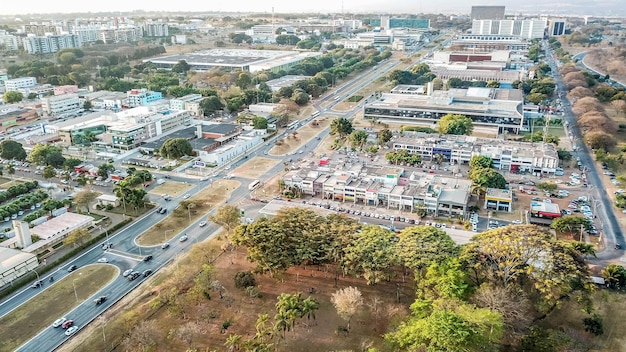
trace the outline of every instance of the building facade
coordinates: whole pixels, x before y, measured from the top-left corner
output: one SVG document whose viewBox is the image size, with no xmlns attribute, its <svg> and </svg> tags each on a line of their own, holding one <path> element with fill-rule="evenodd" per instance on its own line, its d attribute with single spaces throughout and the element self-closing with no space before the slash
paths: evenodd
<svg viewBox="0 0 626 352">
<path fill-rule="evenodd" d="M 22 78 L 18 78 L 10 79 L 5 81 L 5 89 L 7 92 L 10 91 L 19 91 L 20 89 L 29 88 L 35 87 L 37 85 L 37 81 L 35 77 L 20 77 Z"/>
<path fill-rule="evenodd" d="M 473 20 L 472 25 L 472 35 L 498 35 L 513 36 L 529 40 L 536 39 L 540 39 L 544 38 L 547 27 L 547 21 L 545 20 L 533 19 L 535 20 Z"/>
<path fill-rule="evenodd" d="M 79 36 L 67 34 L 68 35 L 57 35 L 35 36 L 29 36 L 23 39 L 23 48 L 30 54 L 42 54 L 55 53 L 66 48 L 77 48 L 83 46 L 78 37 Z"/>
<path fill-rule="evenodd" d="M 167 23 L 157 22 L 145 22 L 143 25 L 143 35 L 149 37 L 164 37 L 169 36 L 169 26 Z"/>
<path fill-rule="evenodd" d="M 179 98 L 171 99 L 170 102 L 170 110 L 185 110 L 190 112 L 192 116 L 202 116 L 202 110 L 200 107 L 200 102 L 205 98 L 200 94 L 191 94 Z"/>
<path fill-rule="evenodd" d="M 78 94 L 65 94 L 61 95 L 57 95 L 53 96 L 45 97 L 41 99 L 42 109 L 43 113 L 49 116 L 60 117 L 78 113 L 78 112 L 82 107 L 79 100 Z"/>
<path fill-rule="evenodd" d="M 150 91 L 144 88 L 139 89 L 134 89 L 127 92 L 127 98 L 126 103 L 128 107 L 135 107 L 144 106 L 162 99 L 162 92 L 156 92 Z"/>
<path fill-rule="evenodd" d="M 505 18 L 505 6 L 472 6 L 470 16 L 470 20 L 500 20 Z"/>
</svg>

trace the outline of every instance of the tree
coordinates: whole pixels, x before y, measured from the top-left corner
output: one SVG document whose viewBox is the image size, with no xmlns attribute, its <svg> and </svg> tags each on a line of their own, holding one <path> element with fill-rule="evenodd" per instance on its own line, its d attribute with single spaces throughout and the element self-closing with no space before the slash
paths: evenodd
<svg viewBox="0 0 626 352">
<path fill-rule="evenodd" d="M 447 114 L 440 119 L 438 123 L 438 132 L 442 134 L 463 135 L 471 135 L 473 128 L 473 123 L 471 119 L 465 116 L 461 115 Z"/>
<path fill-rule="evenodd" d="M 351 134 L 353 130 L 353 127 L 351 121 L 345 118 L 338 118 L 334 120 L 333 120 L 331 124 L 331 130 L 330 134 L 332 135 L 336 135 L 337 134 L 342 139 Z"/>
<path fill-rule="evenodd" d="M 209 96 L 200 101 L 200 108 L 202 109 L 204 116 L 208 116 L 212 114 L 216 111 L 224 109 L 224 105 L 218 96 Z"/>
<path fill-rule="evenodd" d="M 559 232 L 572 234 L 573 233 L 579 232 L 583 229 L 591 229 L 591 222 L 585 218 L 581 216 L 570 216 L 564 216 L 554 219 L 550 227 L 554 229 Z"/>
<path fill-rule="evenodd" d="M 614 137 L 604 132 L 590 132 L 585 135 L 584 138 L 586 142 L 591 148 L 596 149 L 600 149 L 609 150 L 616 145 L 616 141 Z"/>
<path fill-rule="evenodd" d="M 349 135 L 349 139 L 353 147 L 358 148 L 362 148 L 365 144 L 367 140 L 368 136 L 367 132 L 363 130 L 355 130 Z"/>
<path fill-rule="evenodd" d="M 446 259 L 457 255 L 458 251 L 458 247 L 454 241 L 443 231 L 430 226 L 416 226 L 406 228 L 400 232 L 396 248 L 399 257 L 403 264 L 408 267 L 414 269 L 423 269 L 427 267 L 432 263 L 441 262 Z"/>
<path fill-rule="evenodd" d="M 241 211 L 238 207 L 228 204 L 224 204 L 218 208 L 215 214 L 210 216 L 208 220 L 213 222 L 225 228 L 228 236 L 232 230 L 236 227 L 241 224 Z"/>
<path fill-rule="evenodd" d="M 614 289 L 622 289 L 626 283 L 626 270 L 623 266 L 616 264 L 610 264 L 602 270 L 602 275 L 606 282 L 609 288 Z"/>
<path fill-rule="evenodd" d="M 245 272 L 237 272 L 235 275 L 234 279 L 235 287 L 243 289 L 248 288 L 246 287 L 256 286 L 256 283 L 253 272 L 247 271 Z"/>
<path fill-rule="evenodd" d="M 12 160 L 17 160 L 22 161 L 26 159 L 26 152 L 21 144 L 13 140 L 5 140 L 0 143 L 0 155 L 3 159 Z"/>
<path fill-rule="evenodd" d="M 499 173 L 494 169 L 472 169 L 469 175 L 469 179 L 476 185 L 481 187 L 490 188 L 505 189 L 507 182 L 503 175 Z"/>
<path fill-rule="evenodd" d="M 362 295 L 358 288 L 350 286 L 339 290 L 332 294 L 331 298 L 331 302 L 334 306 L 339 316 L 347 322 L 346 330 L 350 331 L 350 323 L 352 318 L 364 303 Z"/>
<path fill-rule="evenodd" d="M 89 208 L 89 204 L 96 200 L 98 196 L 98 193 L 90 190 L 85 189 L 76 193 L 73 197 L 73 201 L 78 207 Z"/>
<path fill-rule="evenodd" d="M 90 101 L 86 100 L 85 101 L 83 104 L 83 109 L 86 111 L 91 111 L 91 110 L 93 107 L 92 103 Z"/>
<path fill-rule="evenodd" d="M 86 228 L 79 228 L 81 229 L 77 229 L 70 232 L 64 241 L 65 245 L 81 245 L 90 238 L 91 235 Z"/>
<path fill-rule="evenodd" d="M 38 165 L 49 165 L 56 166 L 51 164 L 51 161 L 57 162 L 55 155 L 61 156 L 61 148 L 56 146 L 44 144 L 38 144 L 33 147 L 28 156 L 29 161 Z M 63 163 L 65 160 L 63 157 Z"/>
<path fill-rule="evenodd" d="M 172 138 L 167 140 L 166 140 L 159 150 L 159 153 L 166 158 L 175 159 L 182 158 L 180 157 L 191 155 L 193 150 L 191 144 L 187 139 L 183 138 Z"/>
<path fill-rule="evenodd" d="M 392 132 L 388 129 L 385 128 L 385 129 L 380 130 L 377 134 L 377 140 L 379 145 L 383 145 L 388 142 L 390 141 L 393 136 Z"/>
<path fill-rule="evenodd" d="M 98 176 L 105 178 L 108 178 L 110 173 L 114 171 L 115 170 L 115 166 L 113 164 L 109 163 L 103 163 L 98 166 L 98 173 L 97 171 Z"/>
<path fill-rule="evenodd" d="M 268 127 L 268 122 L 266 118 L 258 116 L 257 116 L 253 118 L 252 122 L 255 129 L 267 129 Z"/>
<path fill-rule="evenodd" d="M 155 320 L 143 320 L 133 328 L 123 342 L 127 349 L 132 350 L 140 346 L 144 352 L 148 350 L 150 347 L 155 345 L 158 338 L 162 335 L 157 324 Z"/>
<path fill-rule="evenodd" d="M 183 74 L 187 72 L 191 69 L 191 66 L 184 60 L 180 60 L 171 68 L 172 72 L 181 73 Z"/>
<path fill-rule="evenodd" d="M 75 167 L 82 164 L 82 160 L 75 158 L 67 158 L 65 161 L 63 166 L 65 170 L 71 170 L 73 171 Z"/>
<path fill-rule="evenodd" d="M 375 284 L 384 279 L 390 278 L 391 274 L 391 269 L 396 262 L 395 241 L 395 234 L 388 230 L 384 229 L 379 226 L 367 225 L 361 227 L 361 232 L 356 234 L 351 242 L 346 245 L 343 267 L 345 271 L 357 275 L 362 275 L 366 280 L 368 285 Z"/>
<path fill-rule="evenodd" d="M 241 346 L 243 336 L 241 335 L 235 334 L 231 334 L 226 340 L 224 344 L 225 347 L 227 347 L 227 351 L 230 352 L 238 351 L 240 348 L 240 344 Z"/>
<path fill-rule="evenodd" d="M 583 319 L 583 324 L 585 327 L 585 331 L 589 332 L 597 336 L 601 336 L 604 332 L 603 327 L 603 321 L 602 317 L 598 314 L 597 313 L 593 313 L 590 317 L 587 317 Z"/>
<path fill-rule="evenodd" d="M 7 169 L 7 173 L 10 175 L 14 175 L 15 173 L 15 169 L 13 165 L 14 164 L 8 164 Z"/>
<path fill-rule="evenodd" d="M 3 94 L 3 101 L 8 104 L 16 103 L 22 101 L 23 97 L 23 94 L 19 92 L 15 91 L 8 91 Z"/>
<path fill-rule="evenodd" d="M 177 328 L 176 332 L 176 336 L 181 340 L 187 343 L 188 347 L 188 351 L 192 350 L 193 344 L 193 340 L 202 330 L 198 322 L 194 321 L 188 321 Z"/>
<path fill-rule="evenodd" d="M 481 155 L 476 155 L 478 156 L 473 156 L 470 161 L 470 168 L 473 169 L 477 168 L 482 169 L 488 169 L 493 167 L 493 159 L 487 156 Z"/>
<path fill-rule="evenodd" d="M 56 172 L 53 166 L 46 166 L 43 171 L 42 175 L 45 179 L 49 179 L 55 176 L 56 176 Z"/>
<path fill-rule="evenodd" d="M 558 185 L 554 182 L 542 182 L 538 184 L 537 183 L 537 188 L 542 191 L 547 192 L 553 193 L 558 189 Z"/>
</svg>

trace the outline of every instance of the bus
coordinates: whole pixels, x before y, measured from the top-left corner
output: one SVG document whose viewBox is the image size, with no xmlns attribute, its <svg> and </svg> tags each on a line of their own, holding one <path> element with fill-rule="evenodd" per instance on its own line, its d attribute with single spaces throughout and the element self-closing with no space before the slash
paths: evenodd
<svg viewBox="0 0 626 352">
<path fill-rule="evenodd" d="M 288 129 L 292 129 L 296 128 L 299 123 L 299 121 L 295 120 L 297 121 L 295 121 L 291 123 L 287 126 Z"/>
<path fill-rule="evenodd" d="M 252 191 L 258 188 L 261 184 L 260 180 L 256 179 L 258 180 L 254 180 L 249 186 L 249 190 Z"/>
<path fill-rule="evenodd" d="M 315 112 L 310 116 L 312 117 L 316 117 L 320 115 L 320 113 L 321 112 L 317 111 Z"/>
</svg>

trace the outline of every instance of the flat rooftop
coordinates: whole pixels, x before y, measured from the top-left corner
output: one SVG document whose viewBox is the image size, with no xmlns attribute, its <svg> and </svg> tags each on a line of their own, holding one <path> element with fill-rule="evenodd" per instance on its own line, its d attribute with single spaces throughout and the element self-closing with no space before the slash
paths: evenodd
<svg viewBox="0 0 626 352">
<path fill-rule="evenodd" d="M 62 232 L 70 228 L 77 228 L 85 225 L 94 220 L 91 216 L 89 216 L 67 212 L 51 219 L 43 223 L 32 228 L 31 233 L 38 236 L 42 239 L 45 240 L 49 239 Z"/>
<path fill-rule="evenodd" d="M 21 263 L 25 262 L 29 259 L 36 256 L 34 254 L 23 252 L 22 251 L 8 248 L 0 247 L 0 273 L 3 273 Z"/>
<path fill-rule="evenodd" d="M 488 188 L 486 191 L 486 197 L 493 198 L 507 199 L 510 200 L 512 199 L 512 194 L 511 190 L 505 189 Z"/>
</svg>

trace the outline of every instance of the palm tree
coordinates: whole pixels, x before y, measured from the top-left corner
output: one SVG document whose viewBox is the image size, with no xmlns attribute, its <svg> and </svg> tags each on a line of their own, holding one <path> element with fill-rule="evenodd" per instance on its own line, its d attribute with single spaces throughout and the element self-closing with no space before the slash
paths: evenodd
<svg viewBox="0 0 626 352">
<path fill-rule="evenodd" d="M 242 335 L 235 334 L 231 334 L 226 340 L 227 341 L 223 345 L 227 347 L 227 351 L 231 352 L 238 351 L 240 347 L 240 344 L 242 339 Z"/>
<path fill-rule="evenodd" d="M 475 194 L 478 196 L 479 200 L 486 194 L 486 186 L 479 184 L 473 183 L 471 187 L 471 193 Z"/>
<path fill-rule="evenodd" d="M 288 315 L 283 312 L 280 312 L 276 314 L 274 318 L 275 322 L 274 329 L 278 332 L 282 332 L 282 337 L 284 340 L 285 336 L 285 331 L 290 331 L 291 327 L 289 320 L 290 320 Z"/>
<path fill-rule="evenodd" d="M 626 269 L 620 265 L 614 264 L 609 264 L 606 268 L 602 270 L 602 275 L 606 281 L 609 288 L 621 288 L 626 281 Z"/>
<path fill-rule="evenodd" d="M 301 303 L 301 317 L 307 316 L 307 322 L 312 318 L 314 321 L 316 317 L 315 311 L 319 308 L 319 304 L 316 300 L 309 297 L 309 298 L 304 299 Z M 311 326 L 307 323 L 307 329 Z"/>
</svg>

